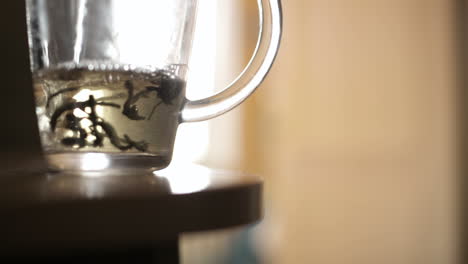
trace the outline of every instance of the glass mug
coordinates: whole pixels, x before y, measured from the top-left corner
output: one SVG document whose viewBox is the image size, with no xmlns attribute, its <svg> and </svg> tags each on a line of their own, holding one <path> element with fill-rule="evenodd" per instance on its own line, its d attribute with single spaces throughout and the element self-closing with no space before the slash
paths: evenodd
<svg viewBox="0 0 468 264">
<path fill-rule="evenodd" d="M 260 30 L 258 42 L 253 56 L 243 73 L 231 84 L 220 92 L 205 99 L 191 101 L 185 98 L 186 76 L 195 23 L 197 0 L 26 0 L 29 45 L 38 123 L 42 146 L 50 169 L 79 171 L 108 169 L 162 169 L 170 164 L 177 128 L 180 123 L 206 120 L 222 114 L 237 106 L 251 94 L 266 76 L 275 58 L 279 45 L 282 24 L 280 0 L 259 0 Z"/>
</svg>

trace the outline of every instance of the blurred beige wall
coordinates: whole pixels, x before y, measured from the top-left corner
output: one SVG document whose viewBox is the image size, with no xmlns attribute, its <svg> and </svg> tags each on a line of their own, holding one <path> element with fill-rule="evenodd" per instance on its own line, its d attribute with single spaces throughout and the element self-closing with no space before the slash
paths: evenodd
<svg viewBox="0 0 468 264">
<path fill-rule="evenodd" d="M 336 264 L 340 263 L 445 264 L 454 263 L 456 258 L 456 208 L 454 152 L 454 31 L 451 0 L 284 0 L 284 36 L 278 60 L 267 80 L 245 107 L 246 136 L 245 141 L 245 165 L 248 170 L 264 175 L 266 181 L 267 231 L 263 235 L 263 245 L 269 249 L 265 263 L 299 264 L 304 263 Z M 255 1 L 245 1 L 250 13 L 255 14 Z"/>
</svg>

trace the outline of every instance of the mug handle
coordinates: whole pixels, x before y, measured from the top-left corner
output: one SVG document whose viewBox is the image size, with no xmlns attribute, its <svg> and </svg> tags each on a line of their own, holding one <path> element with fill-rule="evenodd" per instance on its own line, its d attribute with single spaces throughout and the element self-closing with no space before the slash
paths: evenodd
<svg viewBox="0 0 468 264">
<path fill-rule="evenodd" d="M 221 91 L 209 97 L 195 101 L 187 100 L 180 114 L 180 122 L 190 122 L 201 121 L 213 118 L 227 112 L 237 106 L 250 96 L 261 83 L 269 71 L 276 56 L 279 46 L 282 30 L 282 17 L 281 0 L 258 0 L 259 14 L 259 36 L 255 50 L 252 57 L 246 67 L 237 79 Z"/>
</svg>

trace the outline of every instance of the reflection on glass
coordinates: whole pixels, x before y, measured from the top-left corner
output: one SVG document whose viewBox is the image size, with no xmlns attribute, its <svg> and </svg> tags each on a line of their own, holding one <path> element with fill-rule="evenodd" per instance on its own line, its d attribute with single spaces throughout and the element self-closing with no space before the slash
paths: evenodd
<svg viewBox="0 0 468 264">
<path fill-rule="evenodd" d="M 191 164 L 193 165 L 184 165 L 176 166 L 178 165 L 171 165 L 165 169 L 152 172 L 157 177 L 162 177 L 168 180 L 171 190 L 172 194 L 184 194 L 196 192 L 204 189 L 209 186 L 210 182 L 210 172 L 211 170 L 206 167 L 199 165 Z"/>
<path fill-rule="evenodd" d="M 132 1 L 112 1 L 114 28 L 118 29 L 112 37 L 118 48 L 118 55 L 120 60 L 124 62 L 131 62 L 137 65 L 152 65 L 156 62 L 163 62 L 175 47 L 180 44 L 175 40 L 179 40 L 179 36 L 173 36 L 179 32 L 174 32 L 173 27 L 163 25 L 170 25 L 181 23 L 175 19 L 183 20 L 179 17 L 175 16 L 173 12 L 157 12 L 155 15 L 155 10 L 177 10 L 177 5 L 181 3 L 166 1 L 161 1 L 145 0 L 140 1 L 138 5 Z M 158 28 L 153 32 L 146 32 L 138 29 L 134 25 L 154 25 Z M 137 41 L 138 48 L 135 47 Z M 144 4 L 145 8 L 140 7 Z"/>
<path fill-rule="evenodd" d="M 191 99 L 197 99 L 205 97 L 213 93 L 215 82 L 214 76 L 216 71 L 215 67 L 217 42 L 217 1 L 199 1 L 197 8 L 197 18 L 193 43 L 192 54 L 190 60 L 190 71 L 188 72 L 187 97 Z M 174 149 L 173 162 L 188 163 L 198 162 L 204 159 L 208 151 L 210 131 L 210 122 L 198 122 L 194 123 L 187 123 L 180 125 L 178 131 Z"/>
<path fill-rule="evenodd" d="M 92 91 L 88 89 L 83 89 L 75 95 L 73 97 L 76 101 L 81 102 L 86 101 L 89 99 L 90 95 L 92 95 L 99 100 L 99 98 L 103 97 L 103 91 L 99 91 L 99 90 Z M 74 114 L 78 114 L 77 117 L 87 117 L 88 115 L 84 112 L 78 109 L 75 109 Z M 103 108 L 100 106 L 96 106 L 96 114 L 100 116 L 104 115 L 103 114 Z M 89 111 L 89 110 L 90 109 L 86 110 Z"/>
<path fill-rule="evenodd" d="M 92 171 L 101 170 L 105 169 L 109 167 L 110 162 L 106 154 L 96 153 L 87 153 L 83 155 L 81 162 L 81 169 L 85 171 Z"/>
</svg>

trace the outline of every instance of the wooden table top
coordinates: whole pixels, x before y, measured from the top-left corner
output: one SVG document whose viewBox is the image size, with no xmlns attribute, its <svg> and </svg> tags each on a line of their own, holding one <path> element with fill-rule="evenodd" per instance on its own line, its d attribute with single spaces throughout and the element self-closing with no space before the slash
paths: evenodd
<svg viewBox="0 0 468 264">
<path fill-rule="evenodd" d="M 111 173 L 92 173 L 76 175 L 61 173 L 48 173 L 41 169 L 37 170 L 14 169 L 0 173 L 0 247 L 5 248 L 28 247 L 32 248 L 45 247 L 109 246 L 136 243 L 144 243 L 176 236 L 180 233 L 224 228 L 253 223 L 261 218 L 262 183 L 258 178 L 244 173 L 214 170 L 197 165 L 173 166 L 165 170 L 154 172 L 121 174 Z"/>
</svg>

